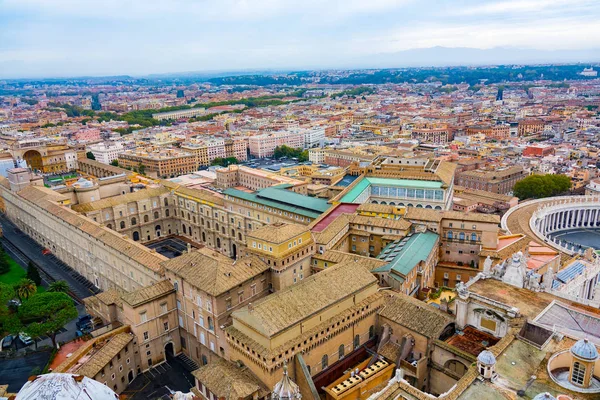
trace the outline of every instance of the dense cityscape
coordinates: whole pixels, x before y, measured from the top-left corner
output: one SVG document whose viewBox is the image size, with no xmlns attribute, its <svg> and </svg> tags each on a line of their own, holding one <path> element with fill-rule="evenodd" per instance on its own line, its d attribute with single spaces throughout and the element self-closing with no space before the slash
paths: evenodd
<svg viewBox="0 0 600 400">
<path fill-rule="evenodd" d="M 243 400 L 272 399 L 597 399 L 600 394 L 600 175 L 600 81 L 595 64 L 545 65 L 376 70 L 330 70 L 222 76 L 181 75 L 141 78 L 127 77 L 0 80 L 0 222 L 2 229 L 0 264 L 0 328 L 3 332 L 0 374 L 0 398 L 28 399 L 58 387 L 56 399 L 70 399 L 69 391 L 85 390 L 91 398 Z"/>
</svg>

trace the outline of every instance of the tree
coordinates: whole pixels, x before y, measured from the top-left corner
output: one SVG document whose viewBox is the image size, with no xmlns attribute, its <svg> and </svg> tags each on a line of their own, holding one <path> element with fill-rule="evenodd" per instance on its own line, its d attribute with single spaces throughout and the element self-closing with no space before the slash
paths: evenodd
<svg viewBox="0 0 600 400">
<path fill-rule="evenodd" d="M 10 265 L 7 260 L 6 255 L 2 246 L 0 244 L 0 275 L 7 273 L 10 271 Z"/>
<path fill-rule="evenodd" d="M 114 159 L 110 164 L 113 166 L 114 166 L 118 167 L 119 165 L 118 159 Z"/>
<path fill-rule="evenodd" d="M 237 164 L 240 162 L 234 157 L 229 157 L 225 158 L 217 157 L 211 163 L 211 165 L 216 166 L 221 166 L 226 167 L 233 164 Z"/>
<path fill-rule="evenodd" d="M 94 155 L 91 151 L 88 151 L 86 154 L 86 156 L 87 158 L 92 160 L 96 160 L 95 156 Z"/>
<path fill-rule="evenodd" d="M 37 287 L 34 281 L 30 279 L 24 278 L 19 283 L 14 286 L 15 293 L 21 301 L 30 297 L 34 295 L 37 291 Z"/>
<path fill-rule="evenodd" d="M 69 321 L 77 317 L 78 313 L 71 298 L 67 294 L 58 292 L 48 292 L 34 295 L 19 308 L 18 316 L 23 326 L 23 331 L 33 337 L 38 337 L 44 335 L 48 335 L 51 339 L 54 347 L 56 347 L 56 335 L 61 328 Z"/>
<path fill-rule="evenodd" d="M 145 167 L 144 165 L 140 163 L 138 167 L 138 170 L 141 175 L 144 175 L 145 173 Z"/>
<path fill-rule="evenodd" d="M 67 282 L 63 280 L 59 280 L 52 283 L 48 286 L 48 292 L 56 292 L 67 293 L 69 290 L 69 286 Z"/>
<path fill-rule="evenodd" d="M 565 175 L 558 175 L 548 174 L 546 175 L 531 175 L 516 183 L 513 189 L 514 195 L 521 200 L 528 199 L 535 199 L 556 196 L 569 190 L 571 186 L 571 181 L 569 177 Z"/>
<path fill-rule="evenodd" d="M 27 273 L 26 277 L 34 282 L 37 286 L 41 285 L 41 281 L 42 281 L 38 268 L 30 261 L 29 261 L 27 269 Z"/>
</svg>

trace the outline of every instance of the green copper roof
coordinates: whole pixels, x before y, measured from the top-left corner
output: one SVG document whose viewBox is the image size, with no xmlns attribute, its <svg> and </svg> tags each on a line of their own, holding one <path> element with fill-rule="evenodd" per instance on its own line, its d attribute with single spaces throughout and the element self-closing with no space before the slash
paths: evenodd
<svg viewBox="0 0 600 400">
<path fill-rule="evenodd" d="M 224 194 L 230 196 L 253 202 L 259 204 L 311 218 L 317 218 L 331 206 L 326 200 L 303 195 L 280 188 L 274 187 L 269 187 L 256 192 L 250 193 L 231 188 L 225 190 Z"/>
<path fill-rule="evenodd" d="M 391 270 L 403 276 L 407 276 L 415 267 L 420 262 L 426 260 L 433 250 L 438 239 L 438 235 L 432 232 L 428 231 L 421 233 L 416 233 L 411 236 L 393 242 L 384 248 L 377 258 L 389 262 L 388 264 L 374 270 L 371 272 L 390 272 Z"/>
<path fill-rule="evenodd" d="M 442 182 L 437 181 L 414 180 L 389 178 L 367 177 L 369 178 L 364 178 L 360 181 L 349 191 L 342 198 L 339 202 L 346 203 L 353 203 L 365 189 L 372 185 L 396 187 L 402 187 L 420 189 L 440 189 L 442 186 Z"/>
</svg>

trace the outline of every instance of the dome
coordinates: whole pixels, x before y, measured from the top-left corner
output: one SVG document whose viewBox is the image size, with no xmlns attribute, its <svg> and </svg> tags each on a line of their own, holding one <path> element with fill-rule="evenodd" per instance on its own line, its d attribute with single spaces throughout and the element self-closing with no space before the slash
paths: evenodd
<svg viewBox="0 0 600 400">
<path fill-rule="evenodd" d="M 493 365 L 496 363 L 496 359 L 494 355 L 489 351 L 488 350 L 484 350 L 479 354 L 477 358 L 478 362 L 479 362 L 485 365 Z"/>
<path fill-rule="evenodd" d="M 556 400 L 556 398 L 549 393 L 548 392 L 544 392 L 537 395 L 532 399 L 535 400 Z"/>
<path fill-rule="evenodd" d="M 87 394 L 86 399 L 95 400 L 100 400 L 119 399 L 118 395 L 105 385 L 82 375 L 77 375 L 66 373 L 52 373 L 38 376 L 33 380 L 27 382 L 22 388 L 17 395 L 18 400 L 35 400 L 40 398 L 40 393 L 44 393 L 44 399 L 53 400 L 72 400 L 81 399 L 80 395 L 83 391 Z"/>
<path fill-rule="evenodd" d="M 572 355 L 576 357 L 584 360 L 593 361 L 597 360 L 599 356 L 598 351 L 595 345 L 586 338 L 581 340 L 580 340 L 572 346 L 570 350 Z"/>
<path fill-rule="evenodd" d="M 284 365 L 283 370 L 283 376 L 281 380 L 275 386 L 273 390 L 272 397 L 274 399 L 286 400 L 289 399 L 300 399 L 301 397 L 300 390 L 297 384 L 296 384 L 289 378 L 287 369 L 287 365 Z"/>
</svg>

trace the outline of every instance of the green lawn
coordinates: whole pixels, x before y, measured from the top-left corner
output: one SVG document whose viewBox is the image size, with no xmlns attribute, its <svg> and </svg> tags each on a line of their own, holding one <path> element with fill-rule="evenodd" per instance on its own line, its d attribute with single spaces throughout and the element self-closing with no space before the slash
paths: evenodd
<svg viewBox="0 0 600 400">
<path fill-rule="evenodd" d="M 6 255 L 8 262 L 10 266 L 10 270 L 5 274 L 0 275 L 0 282 L 12 285 L 18 283 L 21 279 L 26 278 L 26 270 L 22 268 L 19 264 L 10 257 Z M 46 289 L 42 286 L 38 286 L 37 293 L 43 293 Z"/>
</svg>

